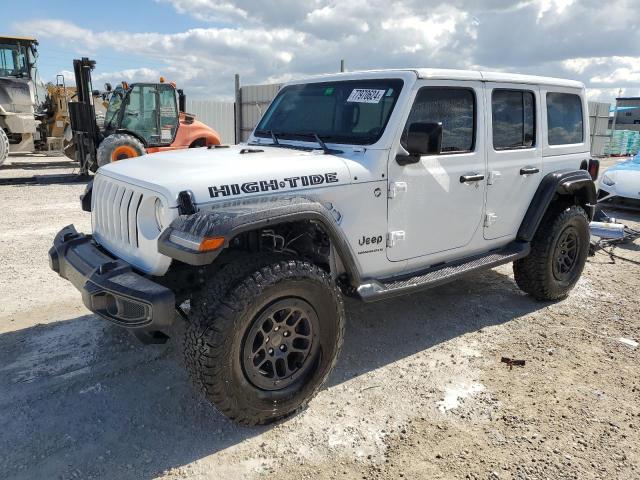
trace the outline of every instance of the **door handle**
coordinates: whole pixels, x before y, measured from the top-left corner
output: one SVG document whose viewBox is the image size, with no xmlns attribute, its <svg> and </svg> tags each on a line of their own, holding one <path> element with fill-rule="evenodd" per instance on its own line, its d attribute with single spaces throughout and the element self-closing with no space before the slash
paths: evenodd
<svg viewBox="0 0 640 480">
<path fill-rule="evenodd" d="M 484 175 L 475 173 L 473 174 L 464 175 L 460 176 L 460 183 L 467 183 L 480 181 L 484 179 L 485 177 Z"/>
<path fill-rule="evenodd" d="M 527 175 L 539 173 L 539 168 L 533 167 L 524 167 L 520 169 L 520 175 Z"/>
</svg>

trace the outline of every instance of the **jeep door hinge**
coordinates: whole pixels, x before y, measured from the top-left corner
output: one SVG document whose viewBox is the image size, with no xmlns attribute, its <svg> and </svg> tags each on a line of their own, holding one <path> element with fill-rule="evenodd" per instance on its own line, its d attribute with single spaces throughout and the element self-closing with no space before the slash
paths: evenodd
<svg viewBox="0 0 640 480">
<path fill-rule="evenodd" d="M 493 184 L 502 177 L 501 172 L 497 171 L 491 171 L 488 176 L 487 183 L 489 185 L 493 185 Z"/>
<path fill-rule="evenodd" d="M 408 188 L 407 183 L 405 182 L 391 182 L 389 185 L 388 194 L 388 198 L 392 199 L 396 197 L 399 193 L 403 193 L 407 192 Z"/>
<path fill-rule="evenodd" d="M 405 237 L 405 231 L 392 231 L 394 232 L 389 232 L 387 235 L 387 247 L 391 248 L 395 246 L 399 241 L 404 241 Z"/>
<path fill-rule="evenodd" d="M 498 217 L 495 213 L 489 213 L 485 214 L 484 227 L 489 227 L 497 221 Z"/>
</svg>

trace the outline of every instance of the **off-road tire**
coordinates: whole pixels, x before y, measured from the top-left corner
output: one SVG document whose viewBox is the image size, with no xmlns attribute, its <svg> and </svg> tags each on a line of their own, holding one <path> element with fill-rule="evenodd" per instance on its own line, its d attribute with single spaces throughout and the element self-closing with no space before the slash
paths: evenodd
<svg viewBox="0 0 640 480">
<path fill-rule="evenodd" d="M 544 217 L 531 243 L 531 253 L 525 258 L 515 261 L 513 265 L 515 280 L 520 289 L 540 300 L 556 300 L 566 297 L 570 290 L 575 286 L 581 275 L 588 255 L 590 238 L 589 221 L 585 210 L 579 206 L 570 206 L 565 208 L 550 208 Z M 574 262 L 564 278 L 559 278 L 554 271 L 555 255 L 559 242 L 568 229 L 575 233 L 577 241 L 576 254 Z"/>
<path fill-rule="evenodd" d="M 207 400 L 227 417 L 243 425 L 256 425 L 269 423 L 289 415 L 304 407 L 317 391 L 333 369 L 341 348 L 344 334 L 344 308 L 341 294 L 328 273 L 310 262 L 273 255 L 247 258 L 242 262 L 234 262 L 217 271 L 203 289 L 192 297 L 188 323 L 185 333 L 184 350 L 185 362 L 192 381 L 202 392 Z M 266 390 L 255 385 L 243 366 L 243 347 L 254 323 L 259 321 L 263 312 L 282 299 L 308 302 L 317 316 L 319 328 L 313 340 L 319 348 L 313 358 L 309 356 L 304 362 L 304 374 L 282 390 Z"/>
<path fill-rule="evenodd" d="M 144 155 L 146 151 L 142 142 L 130 134 L 117 133 L 108 136 L 101 142 L 97 150 L 97 160 L 98 168 L 118 160 Z M 123 153 L 117 156 L 117 153 L 120 149 Z M 114 152 L 118 158 L 115 159 Z"/>
<path fill-rule="evenodd" d="M 8 157 L 9 153 L 9 140 L 7 135 L 5 131 L 0 127 L 0 166 L 4 163 Z"/>
</svg>

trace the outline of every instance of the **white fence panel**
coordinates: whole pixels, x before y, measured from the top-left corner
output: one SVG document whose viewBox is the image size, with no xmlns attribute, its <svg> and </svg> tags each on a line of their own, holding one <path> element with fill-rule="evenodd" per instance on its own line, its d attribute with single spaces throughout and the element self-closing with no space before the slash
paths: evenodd
<svg viewBox="0 0 640 480">
<path fill-rule="evenodd" d="M 607 132 L 609 120 L 609 113 L 610 103 L 593 102 L 588 102 L 590 128 L 591 144 L 591 154 L 596 157 L 600 157 L 605 155 L 605 150 L 609 142 L 609 136 Z"/>
<path fill-rule="evenodd" d="M 240 90 L 241 108 L 241 123 L 240 127 L 242 140 L 246 141 L 267 108 L 273 99 L 277 94 L 282 85 L 280 84 L 267 84 L 263 85 L 256 85 L 242 86 Z"/>
<path fill-rule="evenodd" d="M 221 138 L 223 144 L 233 144 L 235 139 L 234 102 L 224 102 L 208 100 L 200 100 L 187 98 L 186 111 L 195 115 L 197 119 L 209 126 L 218 132 Z"/>
</svg>

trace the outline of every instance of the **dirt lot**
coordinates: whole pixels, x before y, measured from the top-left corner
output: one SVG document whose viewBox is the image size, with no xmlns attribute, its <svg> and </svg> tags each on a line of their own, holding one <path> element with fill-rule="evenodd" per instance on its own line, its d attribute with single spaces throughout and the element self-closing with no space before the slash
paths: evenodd
<svg viewBox="0 0 640 480">
<path fill-rule="evenodd" d="M 83 308 L 78 292 L 48 269 L 46 254 L 56 230 L 71 223 L 87 232 L 91 218 L 79 209 L 78 197 L 85 185 L 58 183 L 45 185 L 17 184 L 0 186 L 0 474 L 0 478 L 164 478 L 223 479 L 268 478 L 275 474 L 284 479 L 379 478 L 468 478 L 477 479 L 640 478 L 640 349 L 621 342 L 620 337 L 640 341 L 640 266 L 598 254 L 589 260 L 583 278 L 569 298 L 559 303 L 538 303 L 515 288 L 510 266 L 504 266 L 428 292 L 375 304 L 347 303 L 348 328 L 340 363 L 326 386 L 304 412 L 284 422 L 266 428 L 240 428 L 214 411 L 189 384 L 181 360 L 179 328 L 166 346 L 141 346 L 131 335 L 91 315 Z M 12 157 L 9 164 L 0 168 L 0 180 L 18 176 L 49 175 L 71 172 L 74 165 L 52 157 Z M 640 242 L 616 250 L 620 255 L 640 262 Z M 526 360 L 526 366 L 511 369 L 499 360 L 503 356 Z M 640 215 L 614 212 L 634 227 L 639 227 Z"/>
</svg>

